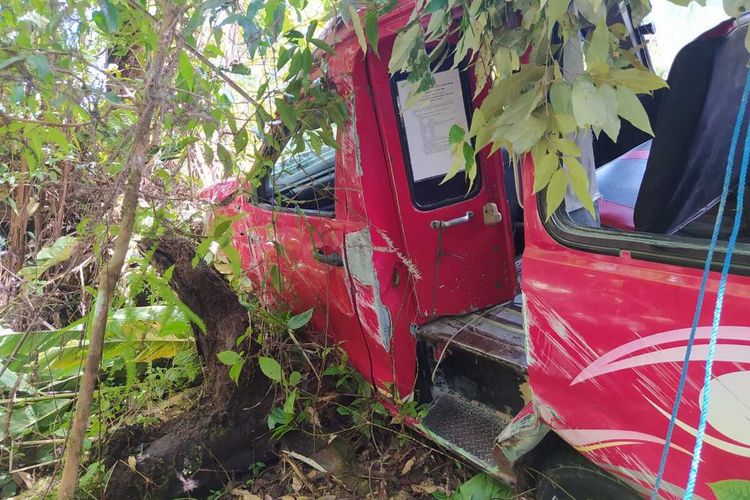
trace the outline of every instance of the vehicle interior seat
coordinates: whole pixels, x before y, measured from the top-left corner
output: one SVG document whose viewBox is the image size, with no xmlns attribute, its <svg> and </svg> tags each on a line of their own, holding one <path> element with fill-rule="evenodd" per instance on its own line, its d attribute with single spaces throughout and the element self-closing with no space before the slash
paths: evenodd
<svg viewBox="0 0 750 500">
<path fill-rule="evenodd" d="M 598 187 L 602 196 L 599 205 L 602 226 L 630 231 L 634 230 L 633 213 L 641 184 L 646 168 L 652 141 L 649 140 L 596 170 Z"/>
<path fill-rule="evenodd" d="M 745 81 L 747 64 L 750 57 L 744 43 L 750 16 L 745 15 L 736 20 L 727 20 L 684 47 L 676 57 L 668 78 L 669 89 L 660 103 L 654 128 L 655 138 L 598 169 L 597 178 L 603 198 L 600 203 L 602 225 L 610 227 L 663 234 L 682 234 L 701 237 L 710 237 L 720 195 L 729 147 Z M 740 155 L 738 153 L 731 186 L 735 192 L 738 181 Z M 731 198 L 725 218 L 733 217 Z"/>
</svg>

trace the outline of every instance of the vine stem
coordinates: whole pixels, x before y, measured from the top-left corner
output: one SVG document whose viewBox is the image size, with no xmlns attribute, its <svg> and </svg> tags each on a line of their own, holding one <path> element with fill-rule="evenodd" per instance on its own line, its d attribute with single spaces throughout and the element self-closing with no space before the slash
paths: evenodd
<svg viewBox="0 0 750 500">
<path fill-rule="evenodd" d="M 124 189 L 119 230 L 115 241 L 112 255 L 100 274 L 96 301 L 90 325 L 90 341 L 75 413 L 65 447 L 64 466 L 58 493 L 59 500 L 69 500 L 74 498 L 83 448 L 83 442 L 91 411 L 92 402 L 102 356 L 105 331 L 111 299 L 125 261 L 133 230 L 141 182 L 148 158 L 148 151 L 151 141 L 154 117 L 161 101 L 164 83 L 167 77 L 167 61 L 175 35 L 178 22 L 183 10 L 169 0 L 162 2 L 163 12 L 159 33 L 160 44 L 152 61 L 151 73 L 146 85 L 144 97 L 138 108 L 139 119 L 135 125 L 133 148 L 126 165 L 127 181 Z"/>
</svg>

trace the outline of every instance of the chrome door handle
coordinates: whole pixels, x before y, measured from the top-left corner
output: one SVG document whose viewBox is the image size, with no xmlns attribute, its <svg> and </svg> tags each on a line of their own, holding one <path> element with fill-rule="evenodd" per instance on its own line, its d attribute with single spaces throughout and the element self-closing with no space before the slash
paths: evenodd
<svg viewBox="0 0 750 500">
<path fill-rule="evenodd" d="M 474 213 L 471 211 L 467 211 L 463 216 L 452 219 L 447 221 L 435 220 L 431 221 L 430 226 L 431 228 L 436 229 L 445 228 L 469 222 L 474 216 Z"/>
</svg>

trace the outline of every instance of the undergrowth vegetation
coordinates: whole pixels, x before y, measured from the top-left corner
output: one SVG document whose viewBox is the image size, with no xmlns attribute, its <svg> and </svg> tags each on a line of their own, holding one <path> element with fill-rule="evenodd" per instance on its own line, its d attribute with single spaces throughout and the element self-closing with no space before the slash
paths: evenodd
<svg viewBox="0 0 750 500">
<path fill-rule="evenodd" d="M 268 387 L 267 437 L 273 441 L 276 463 L 252 463 L 213 496 L 297 495 L 390 496 L 407 494 L 457 499 L 510 494 L 483 474 L 459 487 L 471 475 L 466 468 L 405 429 L 405 420 L 422 417 L 424 409 L 412 400 L 377 398 L 376 389 L 349 365 L 343 349 L 322 337 L 304 335 L 313 310 L 294 314 L 282 307 L 267 307 L 259 298 L 265 290 L 250 285 L 233 242 L 232 218 L 217 216 L 207 224 L 212 207 L 200 190 L 217 182 L 236 180 L 251 192 L 288 143 L 297 151 L 339 147 L 335 136 L 349 116 L 348 104 L 325 78 L 325 56 L 334 52 L 323 26 L 337 15 L 352 26 L 363 51 L 378 50 L 378 17 L 395 7 L 395 1 L 221 0 L 4 0 L 0 6 L 0 436 L 0 497 L 24 493 L 37 499 L 56 493 L 65 443 L 75 434 L 74 405 L 93 387 L 92 419 L 83 418 L 82 465 L 73 462 L 81 499 L 102 497 L 115 467 L 123 466 L 138 474 L 139 452 L 123 458 L 107 455 L 108 446 L 123 430 L 155 427 L 199 406 L 207 397 L 207 364 L 219 363 L 237 388 Z M 566 178 L 561 162 L 576 165 L 577 148 L 565 137 L 582 129 L 617 137 L 621 117 L 643 127 L 640 105 L 634 105 L 635 94 L 654 90 L 663 84 L 618 50 L 618 29 L 606 25 L 607 2 L 574 1 L 583 15 L 563 1 L 515 0 L 529 15 L 513 30 L 501 33 L 515 10 L 491 1 L 435 0 L 419 2 L 411 20 L 398 36 L 392 70 L 411 70 L 413 82 L 428 86 L 432 77 L 425 43 L 460 39 L 458 60 L 466 54 L 494 100 L 477 112 L 469 130 L 453 130 L 450 143 L 464 152 L 466 175 L 475 176 L 471 141 L 545 158 L 539 190 L 549 184 L 559 201 L 568 183 L 584 192 L 584 182 Z M 206 320 L 185 304 L 174 285 L 175 265 L 159 269 L 153 264 L 159 239 L 177 234 L 196 249 L 191 268 L 216 267 L 247 312 L 248 328 L 208 360 L 196 339 L 207 332 Z M 561 41 L 591 27 L 586 71 L 574 85 L 563 80 L 549 42 L 534 48 L 531 65 L 514 74 L 531 40 L 548 39 L 556 23 L 562 23 Z M 88 372 L 97 376 L 85 383 L 86 356 L 101 347 L 102 356 Z M 265 287 L 280 288 L 285 277 L 271 264 Z M 468 13 L 456 32 L 450 13 L 458 8 Z M 583 98 L 599 102 L 599 113 L 583 112 Z M 186 496 L 197 487 L 190 477 L 179 477 Z M 271 238 L 279 258 L 285 257 L 283 245 Z M 650 5 L 644 0 L 635 3 L 644 14 Z M 256 366 L 264 380 L 249 378 Z M 427 32 L 419 21 L 430 17 Z"/>
</svg>

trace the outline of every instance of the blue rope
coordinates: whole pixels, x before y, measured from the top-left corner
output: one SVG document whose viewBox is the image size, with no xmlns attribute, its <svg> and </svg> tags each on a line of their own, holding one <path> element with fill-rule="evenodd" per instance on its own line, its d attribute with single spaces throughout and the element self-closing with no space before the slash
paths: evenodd
<svg viewBox="0 0 750 500">
<path fill-rule="evenodd" d="M 723 264 L 714 313 L 711 334 L 706 362 L 701 410 L 699 423 L 689 476 L 684 498 L 690 500 L 694 493 L 699 466 L 708 413 L 710 396 L 710 384 L 712 377 L 712 371 L 719 326 L 722 311 L 729 268 L 740 228 L 743 210 L 745 186 L 747 179 L 747 172 L 750 161 L 750 133 L 746 130 L 745 137 L 743 155 L 740 173 L 734 222 Z M 746 91 L 750 84 L 750 70 L 746 82 Z"/>
<path fill-rule="evenodd" d="M 737 147 L 750 93 L 750 70 L 747 76 L 741 100 L 740 108 L 736 120 L 730 147 L 720 203 L 703 271 L 695 312 L 687 345 L 679 382 L 668 427 L 659 467 L 651 497 L 652 500 L 657 498 L 665 470 L 673 434 L 687 378 L 688 368 L 700 316 L 702 311 L 707 284 L 714 252 L 717 245 L 721 224 L 728 196 Z M 730 242 L 725 259 L 725 267 L 728 268 L 727 259 L 731 259 L 734 245 L 730 237 Z M 746 133 L 743 166 L 746 170 L 746 160 L 750 152 L 747 145 L 749 137 Z M 738 208 L 735 218 L 735 225 L 738 226 L 738 218 L 742 212 Z M 696 441 L 697 448 L 699 438 L 702 446 L 703 435 L 701 432 Z M 709 346 L 709 353 L 712 367 L 713 353 Z M 723 303 L 724 289 L 720 287 L 721 299 Z M 718 331 L 718 324 L 715 309 L 714 319 Z M 714 332 L 712 327 L 711 340 L 715 343 Z M 744 182 L 740 181 L 741 189 L 744 195 Z M 720 303 L 717 295 L 717 305 L 720 315 Z M 726 281 L 723 267 L 722 274 L 723 283 Z M 707 359 L 707 374 L 710 373 Z M 697 463 L 694 453 L 693 460 Z M 742 202 L 738 198 L 738 205 Z M 693 469 L 691 464 L 691 476 Z M 693 477 L 693 489 L 695 480 Z M 697 475 L 697 465 L 695 474 Z"/>
</svg>

